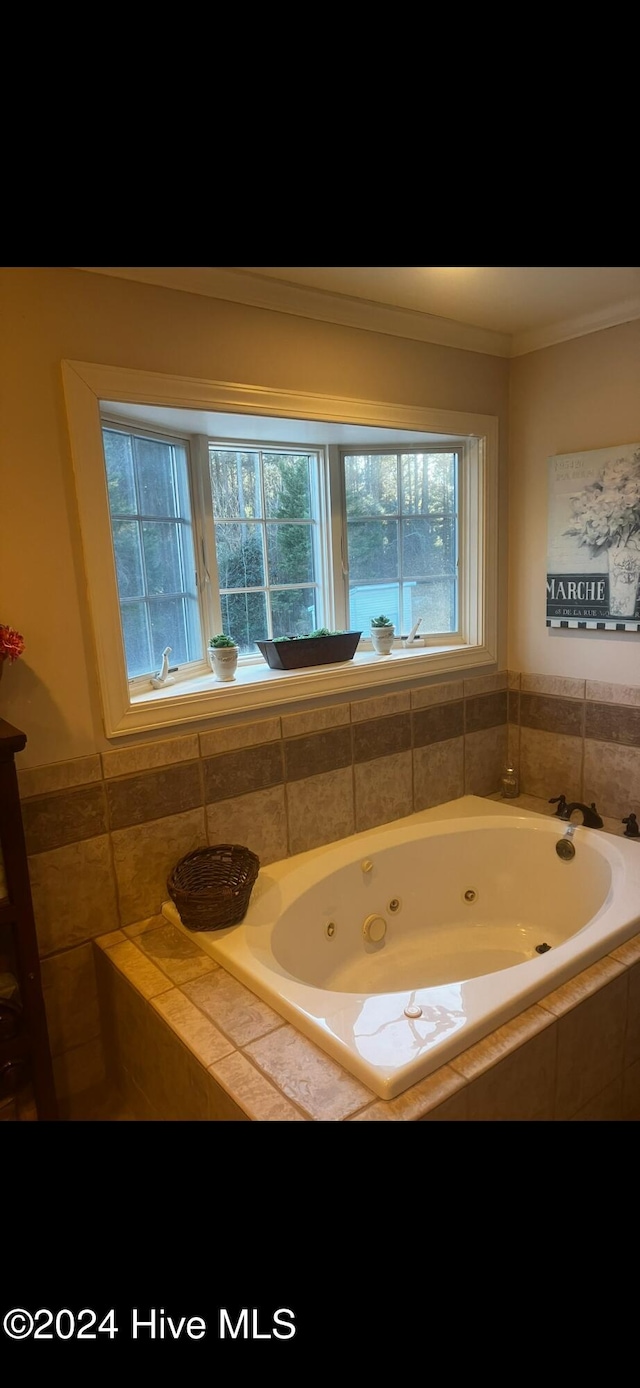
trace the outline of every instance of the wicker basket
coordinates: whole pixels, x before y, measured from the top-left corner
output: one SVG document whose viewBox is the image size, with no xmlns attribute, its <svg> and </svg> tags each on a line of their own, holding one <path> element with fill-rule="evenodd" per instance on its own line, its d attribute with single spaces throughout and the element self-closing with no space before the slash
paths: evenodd
<svg viewBox="0 0 640 1388">
<path fill-rule="evenodd" d="M 184 925 L 193 931 L 222 929 L 240 922 L 244 917 L 248 908 L 251 892 L 259 871 L 259 858 L 247 848 L 236 844 L 219 844 L 192 851 L 177 862 L 167 880 L 167 888 Z"/>
</svg>

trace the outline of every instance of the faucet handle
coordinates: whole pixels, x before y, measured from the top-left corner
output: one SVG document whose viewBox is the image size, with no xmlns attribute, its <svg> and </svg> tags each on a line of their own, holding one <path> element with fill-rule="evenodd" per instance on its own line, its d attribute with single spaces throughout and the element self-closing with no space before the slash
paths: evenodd
<svg viewBox="0 0 640 1388">
<path fill-rule="evenodd" d="M 640 828 L 638 825 L 637 818 L 634 813 L 630 813 L 628 816 L 622 819 L 622 823 L 626 825 L 625 836 L 632 838 L 636 838 L 640 837 Z"/>
<path fill-rule="evenodd" d="M 553 804 L 557 804 L 558 808 L 555 812 L 555 816 L 558 817 L 563 818 L 567 802 L 564 794 L 562 794 L 557 797 L 549 798 L 548 803 Z"/>
</svg>

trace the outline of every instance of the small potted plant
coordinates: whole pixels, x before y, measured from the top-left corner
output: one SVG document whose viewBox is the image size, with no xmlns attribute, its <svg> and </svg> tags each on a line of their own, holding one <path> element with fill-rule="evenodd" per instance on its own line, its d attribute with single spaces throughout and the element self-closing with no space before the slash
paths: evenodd
<svg viewBox="0 0 640 1388">
<path fill-rule="evenodd" d="M 390 654 L 395 636 L 395 630 L 394 625 L 390 618 L 384 615 L 380 615 L 371 619 L 371 638 L 374 649 L 376 653 L 382 656 L 386 656 Z"/>
<path fill-rule="evenodd" d="M 209 656 L 211 667 L 219 681 L 229 682 L 235 680 L 235 675 L 238 659 L 238 645 L 232 637 L 222 632 L 213 636 L 209 642 Z"/>
</svg>

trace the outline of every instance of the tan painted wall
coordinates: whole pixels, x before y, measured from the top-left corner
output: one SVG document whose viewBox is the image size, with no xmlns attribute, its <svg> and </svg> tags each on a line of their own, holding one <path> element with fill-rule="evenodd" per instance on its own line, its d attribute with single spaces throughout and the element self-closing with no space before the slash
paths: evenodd
<svg viewBox="0 0 640 1388">
<path fill-rule="evenodd" d="M 22 632 L 27 646 L 23 657 L 4 673 L 0 696 L 1 715 L 28 732 L 28 745 L 20 760 L 21 767 L 60 761 L 108 748 L 103 735 L 87 605 L 61 377 L 61 360 L 72 359 L 237 383 L 497 415 L 499 421 L 501 465 L 501 593 L 506 591 L 506 447 L 509 363 L 504 359 L 357 330 L 64 268 L 6 267 L 0 270 L 1 491 L 0 618 Z M 504 663 L 506 644 L 506 604 L 503 600 L 499 662 Z"/>
<path fill-rule="evenodd" d="M 635 685 L 640 681 L 640 635 L 545 628 L 545 592 L 547 516 L 547 458 L 555 454 L 599 448 L 640 441 L 640 321 L 635 321 L 511 360 L 509 471 L 509 623 L 508 664 L 511 669 L 549 675 L 563 675 Z"/>
</svg>

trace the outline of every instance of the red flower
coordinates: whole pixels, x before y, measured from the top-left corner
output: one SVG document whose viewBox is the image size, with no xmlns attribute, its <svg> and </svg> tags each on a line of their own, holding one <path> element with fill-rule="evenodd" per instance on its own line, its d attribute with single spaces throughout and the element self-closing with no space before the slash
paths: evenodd
<svg viewBox="0 0 640 1388">
<path fill-rule="evenodd" d="M 0 660 L 7 658 L 10 662 L 13 662 L 23 653 L 25 645 L 24 640 L 21 634 L 7 625 L 0 624 Z"/>
</svg>

